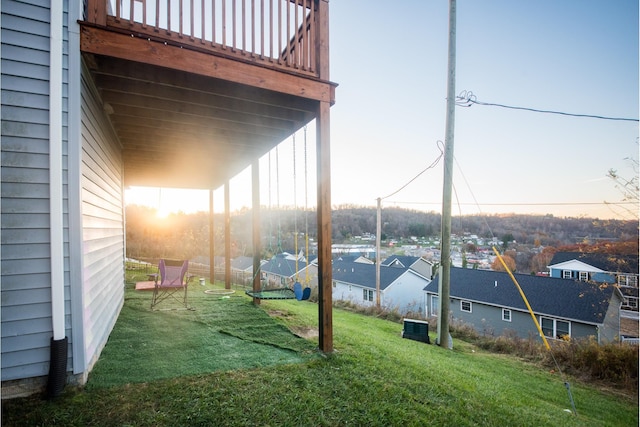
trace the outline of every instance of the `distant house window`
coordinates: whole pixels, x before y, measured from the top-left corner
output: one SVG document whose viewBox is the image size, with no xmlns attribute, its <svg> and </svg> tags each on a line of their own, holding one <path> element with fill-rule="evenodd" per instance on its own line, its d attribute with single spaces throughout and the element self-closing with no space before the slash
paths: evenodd
<svg viewBox="0 0 640 427">
<path fill-rule="evenodd" d="M 350 293 L 352 290 L 352 285 L 350 285 L 348 287 Z"/>
<path fill-rule="evenodd" d="M 286 278 L 284 277 L 280 277 L 280 279 L 281 285 L 285 285 L 286 283 Z"/>
<path fill-rule="evenodd" d="M 509 309 L 502 309 L 502 320 L 504 321 L 511 322 L 511 310 Z"/>
<path fill-rule="evenodd" d="M 373 290 L 365 289 L 363 289 L 363 297 L 364 301 L 373 301 L 373 297 L 374 293 Z"/>
<path fill-rule="evenodd" d="M 570 270 L 563 270 L 562 273 L 562 278 L 569 279 L 573 278 L 572 277 L 572 271 Z"/>
<path fill-rule="evenodd" d="M 589 273 L 587 272 L 579 272 L 579 280 L 582 281 L 588 281 L 589 279 Z"/>
<path fill-rule="evenodd" d="M 471 313 L 472 311 L 472 303 L 469 301 L 461 301 L 460 303 L 460 307 L 461 311 Z"/>
<path fill-rule="evenodd" d="M 634 275 L 627 275 L 622 274 L 618 275 L 618 284 L 621 286 L 638 287 L 638 276 Z"/>
<path fill-rule="evenodd" d="M 431 298 L 431 312 L 430 310 L 431 316 L 437 316 L 439 313 L 439 297 L 435 295 L 432 295 Z"/>
<path fill-rule="evenodd" d="M 571 336 L 570 331 L 570 322 L 560 320 L 543 317 L 540 317 L 540 323 L 541 327 L 546 338 L 560 339 L 567 338 Z"/>
<path fill-rule="evenodd" d="M 337 285 L 336 281 L 332 281 L 332 285 L 334 289 L 335 287 L 336 289 Z"/>
<path fill-rule="evenodd" d="M 637 310 L 638 308 L 638 299 L 637 297 L 625 296 L 621 308 L 628 309 L 633 309 Z"/>
</svg>

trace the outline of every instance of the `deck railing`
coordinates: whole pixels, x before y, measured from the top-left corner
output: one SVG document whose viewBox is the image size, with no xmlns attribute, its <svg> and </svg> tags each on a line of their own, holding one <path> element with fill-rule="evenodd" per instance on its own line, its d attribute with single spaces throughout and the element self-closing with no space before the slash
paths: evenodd
<svg viewBox="0 0 640 427">
<path fill-rule="evenodd" d="M 273 66 L 291 69 L 297 73 L 318 75 L 318 30 L 321 26 L 318 21 L 318 0 L 86 0 L 86 18 L 87 22 L 121 31 L 131 32 L 132 36 L 145 37 L 165 43 L 204 50 L 255 62 L 263 62 Z"/>
</svg>

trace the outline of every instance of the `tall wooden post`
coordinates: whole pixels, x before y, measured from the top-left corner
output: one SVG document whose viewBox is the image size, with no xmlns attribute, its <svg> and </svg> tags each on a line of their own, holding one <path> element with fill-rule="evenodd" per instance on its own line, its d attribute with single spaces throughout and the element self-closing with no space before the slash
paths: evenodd
<svg viewBox="0 0 640 427">
<path fill-rule="evenodd" d="M 252 221 L 253 267 L 253 292 L 259 292 L 261 288 L 261 275 L 260 271 L 261 249 L 260 214 L 260 198 L 259 175 L 259 160 L 255 160 L 252 164 Z M 253 300 L 254 304 L 260 304 L 260 299 L 254 297 Z"/>
<path fill-rule="evenodd" d="M 214 211 L 214 191 L 215 190 L 211 189 L 209 195 L 209 250 L 210 254 L 209 258 L 210 266 L 210 274 L 209 280 L 212 285 L 215 281 L 215 244 Z"/>
<path fill-rule="evenodd" d="M 225 215 L 225 289 L 231 289 L 231 247 L 230 214 L 230 197 L 229 180 L 226 180 L 224 187 L 224 193 Z"/>
<path fill-rule="evenodd" d="M 320 102 L 319 113 L 316 120 L 317 146 L 317 178 L 318 186 L 317 193 L 318 261 L 319 273 L 318 277 L 319 307 L 319 342 L 320 350 L 324 352 L 333 352 L 332 315 L 332 289 L 331 224 L 331 193 L 330 172 L 329 103 Z"/>
<path fill-rule="evenodd" d="M 319 320 L 319 347 L 321 351 L 328 353 L 333 351 L 332 302 L 332 295 L 331 220 L 330 143 L 330 104 L 326 102 L 319 102 L 316 118 L 317 189 L 318 264 Z M 318 0 L 317 27 L 316 47 L 317 51 L 319 78 L 329 81 L 329 9 L 328 0 Z"/>
<path fill-rule="evenodd" d="M 452 185 L 454 149 L 455 90 L 456 26 L 456 0 L 450 0 L 449 21 L 449 48 L 448 69 L 447 106 L 445 143 L 444 164 L 442 219 L 441 254 L 441 276 L 439 280 L 440 287 L 439 334 L 438 344 L 442 347 L 451 348 L 449 332 L 450 292 L 451 240 Z"/>
</svg>

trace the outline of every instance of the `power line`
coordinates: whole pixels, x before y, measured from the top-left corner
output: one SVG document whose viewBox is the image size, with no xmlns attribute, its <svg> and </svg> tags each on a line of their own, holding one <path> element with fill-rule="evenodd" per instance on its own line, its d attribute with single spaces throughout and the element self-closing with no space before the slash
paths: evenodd
<svg viewBox="0 0 640 427">
<path fill-rule="evenodd" d="M 386 199 L 396 194 L 405 188 L 419 177 L 428 170 L 434 168 L 438 163 L 444 154 L 442 147 L 441 148 L 442 143 L 441 141 L 437 141 L 438 148 L 440 149 L 440 155 L 428 166 L 420 172 L 414 177 L 398 189 L 390 194 L 384 197 L 379 198 L 382 200 Z"/>
<path fill-rule="evenodd" d="M 469 107 L 473 105 L 491 106 L 509 109 L 519 110 L 568 116 L 590 118 L 617 121 L 626 121 L 639 122 L 639 119 L 618 117 L 613 117 L 588 114 L 578 114 L 559 111 L 538 109 L 526 107 L 512 106 L 503 104 L 484 102 L 478 101 L 473 92 L 464 90 L 456 98 L 456 106 Z"/>
</svg>

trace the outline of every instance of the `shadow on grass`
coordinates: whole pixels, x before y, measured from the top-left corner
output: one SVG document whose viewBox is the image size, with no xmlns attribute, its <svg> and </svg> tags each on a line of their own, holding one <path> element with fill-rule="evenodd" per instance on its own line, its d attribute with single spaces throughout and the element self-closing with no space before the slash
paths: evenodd
<svg viewBox="0 0 640 427">
<path fill-rule="evenodd" d="M 151 291 L 134 291 L 133 285 L 128 284 L 125 294 L 125 302 L 115 326 L 99 359 L 89 376 L 86 386 L 88 390 L 215 372 L 303 362 L 315 357 L 315 344 L 297 336 L 263 310 L 253 305 L 250 299 L 238 291 L 234 294 L 226 296 L 208 295 L 203 292 L 212 286 L 189 285 L 189 304 L 195 310 L 178 310 L 178 306 L 166 301 L 164 306 L 157 306 L 168 310 L 150 311 Z"/>
</svg>

